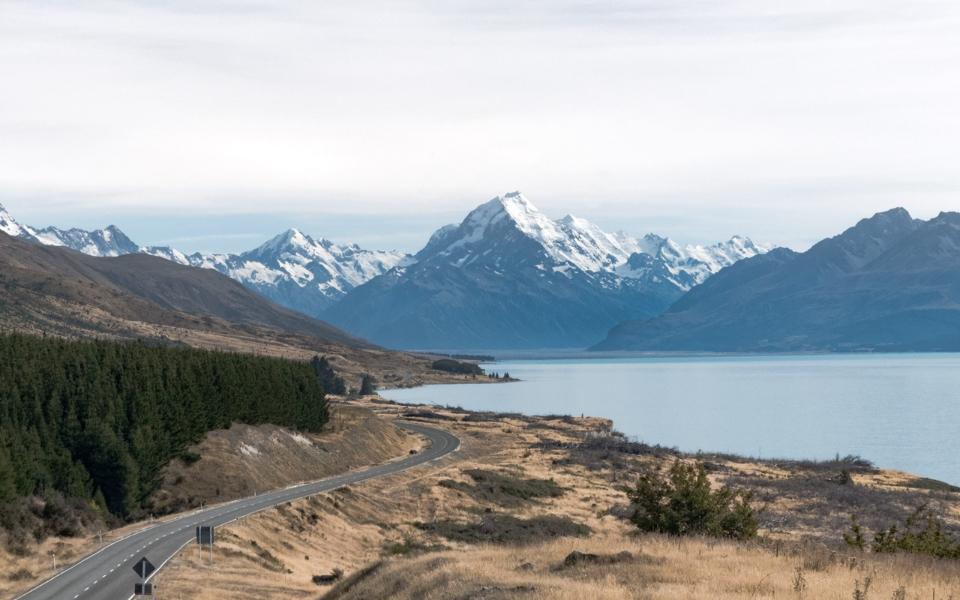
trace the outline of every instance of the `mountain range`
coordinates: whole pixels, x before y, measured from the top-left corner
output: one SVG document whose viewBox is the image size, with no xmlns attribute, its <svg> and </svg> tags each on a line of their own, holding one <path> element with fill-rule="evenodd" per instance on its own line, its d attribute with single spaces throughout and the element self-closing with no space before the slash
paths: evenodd
<svg viewBox="0 0 960 600">
<path fill-rule="evenodd" d="M 927 221 L 912 218 L 906 210 L 898 208 L 866 218 L 839 235 L 821 241 L 802 254 L 783 248 L 736 263 L 688 292 L 661 315 L 651 319 L 626 322 L 616 326 L 594 350 L 791 352 L 796 351 L 915 351 L 960 350 L 960 212 L 943 213 Z"/>
<path fill-rule="evenodd" d="M 600 340 L 611 326 L 624 319 L 649 317 L 661 313 L 688 290 L 729 264 L 766 252 L 766 248 L 740 236 L 712 246 L 682 246 L 655 234 L 636 239 L 623 233 L 607 233 L 588 221 L 571 216 L 552 221 L 518 191 L 494 198 L 471 211 L 461 223 L 440 228 L 412 259 L 353 289 L 346 298 L 323 313 L 330 322 L 383 345 L 408 348 L 459 349 L 582 347 Z"/>
<path fill-rule="evenodd" d="M 59 246 L 41 244 L 9 235 L 11 220 L 6 216 L 0 217 L 0 330 L 75 338 L 138 340 L 144 343 L 194 347 L 307 360 L 316 354 L 324 354 L 350 386 L 358 387 L 363 374 L 372 374 L 382 384 L 401 386 L 458 379 L 431 368 L 434 357 L 387 350 L 355 337 L 331 325 L 276 304 L 215 270 L 191 267 L 138 252 L 114 257 L 94 257 Z"/>
<path fill-rule="evenodd" d="M 98 230 L 36 228 L 20 224 L 0 206 L 0 231 L 47 246 L 64 246 L 98 258 L 147 253 L 179 264 L 216 270 L 281 305 L 330 322 L 378 344 L 400 348 L 454 349 L 580 347 L 594 343 L 619 321 L 657 316 L 685 292 L 726 266 L 768 250 L 739 235 L 712 246 L 681 245 L 652 233 L 637 239 L 621 232 L 607 233 L 589 221 L 569 215 L 554 222 L 517 191 L 494 198 L 471 211 L 462 222 L 436 230 L 423 249 L 413 256 L 393 251 L 374 251 L 311 237 L 293 228 L 252 250 L 238 254 L 187 254 L 166 246 L 139 246 L 114 225 Z"/>
<path fill-rule="evenodd" d="M 36 228 L 18 223 L 0 204 L 0 230 L 10 235 L 46 245 L 67 247 L 91 256 L 113 257 L 137 253 L 153 255 L 184 265 L 212 269 L 224 274 L 280 304 L 318 318 L 323 310 L 336 302 L 354 287 L 400 264 L 409 258 L 405 253 L 366 250 L 354 245 L 339 245 L 326 239 L 315 239 L 292 228 L 254 249 L 240 254 L 212 253 L 184 253 L 168 246 L 139 246 L 114 225 L 101 229 L 89 231 L 74 228 L 65 230 L 54 227 Z"/>
</svg>

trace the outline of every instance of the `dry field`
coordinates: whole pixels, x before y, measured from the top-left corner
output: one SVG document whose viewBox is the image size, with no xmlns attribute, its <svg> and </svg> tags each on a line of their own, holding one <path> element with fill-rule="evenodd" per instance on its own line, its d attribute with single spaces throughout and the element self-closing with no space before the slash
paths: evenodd
<svg viewBox="0 0 960 600">
<path fill-rule="evenodd" d="M 519 598 L 529 599 L 612 600 L 640 599 L 649 600 L 738 600 L 752 598 L 832 599 L 849 600 L 859 588 L 863 598 L 908 599 L 956 598 L 960 589 L 960 570 L 929 560 L 906 556 L 863 557 L 810 547 L 777 554 L 761 546 L 711 540 L 644 535 L 638 536 L 606 534 L 584 539 L 568 538 L 522 546 L 483 546 L 376 563 L 366 575 L 347 581 L 323 597 L 327 600 L 422 599 L 473 598 L 496 599 Z M 567 558 L 573 550 L 591 555 L 579 562 Z"/>
<path fill-rule="evenodd" d="M 640 469 L 664 467 L 678 458 L 668 450 L 607 442 L 610 423 L 599 419 L 543 418 L 475 414 L 424 407 L 409 408 L 369 399 L 363 404 L 385 418 L 404 417 L 449 428 L 463 439 L 463 449 L 440 463 L 285 505 L 228 527 L 211 557 L 188 547 L 156 580 L 160 597 L 201 599 L 328 598 L 776 598 L 939 598 L 960 597 L 959 564 L 906 556 L 876 556 L 849 551 L 839 540 L 852 512 L 858 513 L 869 529 L 904 517 L 920 503 L 929 503 L 954 527 L 958 526 L 960 495 L 945 486 L 898 472 L 876 470 L 857 463 L 752 462 L 734 457 L 702 456 L 715 482 L 727 482 L 754 490 L 760 511 L 761 541 L 746 544 L 640 535 L 622 518 L 627 512 L 624 495 L 616 489 Z M 599 555 L 583 563 L 563 565 L 573 550 Z"/>
</svg>

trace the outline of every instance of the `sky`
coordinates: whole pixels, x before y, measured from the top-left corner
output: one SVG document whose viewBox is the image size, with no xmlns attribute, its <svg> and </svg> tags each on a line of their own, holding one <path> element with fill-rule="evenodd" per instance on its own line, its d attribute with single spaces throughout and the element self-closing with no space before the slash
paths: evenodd
<svg viewBox="0 0 960 600">
<path fill-rule="evenodd" d="M 419 249 L 433 230 L 497 194 L 519 189 L 549 216 L 576 214 L 611 230 L 667 235 L 681 242 L 712 242 L 738 234 L 799 250 L 878 211 L 901 205 L 922 219 L 960 208 L 960 2 L 923 0 L 636 0 L 353 1 L 349 2 L 213 0 L 42 2 L 0 0 L 0 201 L 21 221 L 34 225 L 98 227 L 115 222 L 140 244 L 172 244 L 186 251 L 247 250 L 291 225 L 318 236 L 378 248 Z"/>
</svg>

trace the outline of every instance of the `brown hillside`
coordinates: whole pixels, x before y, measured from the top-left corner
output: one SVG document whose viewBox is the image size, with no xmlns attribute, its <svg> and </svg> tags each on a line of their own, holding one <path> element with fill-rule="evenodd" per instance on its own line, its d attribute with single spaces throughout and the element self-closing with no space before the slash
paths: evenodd
<svg viewBox="0 0 960 600">
<path fill-rule="evenodd" d="M 272 329 L 279 333 L 309 336 L 321 342 L 360 347 L 373 346 L 328 324 L 278 306 L 216 271 L 180 265 L 161 258 L 137 254 L 111 258 L 92 257 L 65 248 L 42 246 L 0 234 L 0 266 L 5 302 L 3 314 L 44 322 L 56 321 L 57 306 L 78 305 L 101 310 L 117 318 L 159 325 L 195 327 L 207 330 L 238 330 L 249 333 L 247 327 Z M 103 328 L 102 318 L 91 311 L 84 320 L 73 314 L 64 315 L 64 327 L 86 327 L 95 330 Z M 227 323 L 216 323 L 215 318 Z"/>
<path fill-rule="evenodd" d="M 376 347 L 330 325 L 279 306 L 212 270 L 184 266 L 146 255 L 130 255 L 114 258 L 95 258 L 64 248 L 41 246 L 0 233 L 0 330 L 74 337 L 92 337 L 108 339 L 141 339 L 163 344 L 180 345 L 306 360 L 316 354 L 326 354 L 352 387 L 357 387 L 362 373 L 372 373 L 382 385 L 397 387 L 444 381 L 461 381 L 469 377 L 433 371 L 429 366 L 436 357 L 413 355 Z"/>
</svg>

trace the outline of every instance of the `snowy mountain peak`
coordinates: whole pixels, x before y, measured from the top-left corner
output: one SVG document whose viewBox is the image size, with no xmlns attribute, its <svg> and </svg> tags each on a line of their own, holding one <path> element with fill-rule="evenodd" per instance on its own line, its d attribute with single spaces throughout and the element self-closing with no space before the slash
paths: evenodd
<svg viewBox="0 0 960 600">
<path fill-rule="evenodd" d="M 684 290 L 703 281 L 710 275 L 738 260 L 765 252 L 765 248 L 740 235 L 711 246 L 681 245 L 668 238 L 650 233 L 638 239 L 620 231 L 611 235 L 590 221 L 570 214 L 554 221 L 538 210 L 534 204 L 519 192 L 512 192 L 492 199 L 471 211 L 459 226 L 447 226 L 437 231 L 426 246 L 416 257 L 421 260 L 437 255 L 444 257 L 453 265 L 466 266 L 473 264 L 485 256 L 495 256 L 519 232 L 522 239 L 535 242 L 543 257 L 539 259 L 545 268 L 566 273 L 572 268 L 587 274 L 613 274 L 620 278 L 646 280 L 655 272 L 657 276 Z"/>
<path fill-rule="evenodd" d="M 59 246 L 65 246 L 92 256 L 113 257 L 140 252 L 141 248 L 116 226 L 112 225 L 105 228 L 91 231 L 75 228 L 65 230 L 55 227 L 48 227 L 34 231 L 36 240 L 46 245 Z"/>
<path fill-rule="evenodd" d="M 308 236 L 304 234 L 297 228 L 291 228 L 271 238 L 253 251 L 253 253 L 262 254 L 270 254 L 278 252 L 288 247 L 301 248 L 308 248 L 314 246 L 315 242 Z"/>
<path fill-rule="evenodd" d="M 35 240 L 34 232 L 29 227 L 22 225 L 15 220 L 1 203 L 0 205 L 0 231 L 14 237 L 19 237 L 32 240 Z"/>
</svg>

